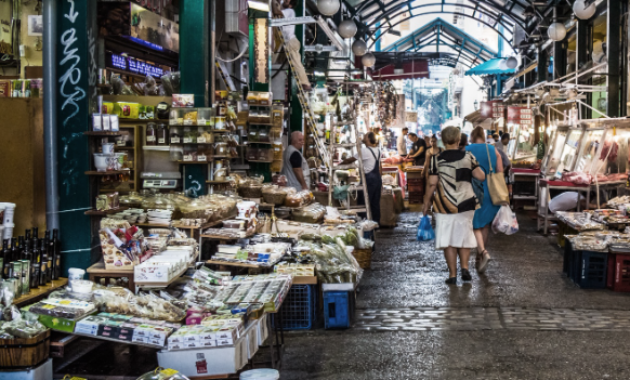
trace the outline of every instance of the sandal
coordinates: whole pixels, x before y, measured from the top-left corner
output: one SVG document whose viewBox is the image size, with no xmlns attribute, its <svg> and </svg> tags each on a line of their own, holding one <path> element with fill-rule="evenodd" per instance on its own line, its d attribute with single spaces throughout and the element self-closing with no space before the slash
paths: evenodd
<svg viewBox="0 0 630 380">
<path fill-rule="evenodd" d="M 479 264 L 477 269 L 478 273 L 482 274 L 486 271 L 488 263 L 491 259 L 491 257 L 488 253 L 487 250 L 482 251 L 482 256 L 480 259 Z"/>
</svg>

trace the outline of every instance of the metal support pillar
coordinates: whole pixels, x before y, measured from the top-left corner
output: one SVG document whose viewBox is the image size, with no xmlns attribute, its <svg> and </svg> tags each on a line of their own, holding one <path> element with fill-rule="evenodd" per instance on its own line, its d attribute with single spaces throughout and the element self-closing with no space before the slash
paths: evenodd
<svg viewBox="0 0 630 380">
<path fill-rule="evenodd" d="M 58 6 L 56 0 L 44 0 L 42 4 L 44 25 L 43 64 L 44 81 L 47 85 L 43 87 L 44 127 L 45 173 L 46 191 L 46 227 L 51 230 L 59 228 L 58 164 L 57 139 L 57 74 L 56 55 Z"/>
<path fill-rule="evenodd" d="M 180 60 L 181 82 L 181 93 L 195 94 L 195 107 L 206 107 L 211 104 L 211 98 L 206 90 L 210 80 L 208 67 L 212 62 L 208 62 L 209 56 L 209 52 L 213 48 L 209 46 L 210 38 L 209 7 L 206 6 L 207 1 L 201 0 L 180 0 Z"/>
<path fill-rule="evenodd" d="M 607 101 L 607 115 L 611 117 L 616 117 L 620 116 L 620 108 L 619 104 L 620 98 L 620 42 L 621 16 L 621 0 L 608 0 L 607 4 L 608 8 L 607 15 L 607 36 L 606 40 L 607 46 L 606 51 L 607 55 L 608 69 L 607 84 L 608 88 Z"/>
<path fill-rule="evenodd" d="M 558 41 L 553 43 L 553 78 L 554 80 L 562 77 L 566 75 L 567 57 L 567 43 L 564 41 Z"/>
<path fill-rule="evenodd" d="M 62 272 L 66 275 L 68 267 L 88 268 L 100 255 L 98 240 L 98 223 L 83 213 L 91 207 L 93 198 L 96 194 L 95 181 L 83 173 L 92 169 L 88 138 L 82 133 L 91 129 L 91 114 L 97 110 L 97 62 L 96 45 L 98 34 L 96 23 L 96 12 L 97 2 L 87 1 L 55 0 L 56 5 L 46 3 L 43 10 L 54 12 L 44 15 L 48 21 L 52 16 L 58 25 L 49 25 L 50 36 L 46 35 L 44 46 L 56 48 L 56 59 L 50 50 L 46 50 L 44 67 L 56 65 L 55 69 L 49 68 L 45 69 L 48 77 L 45 88 L 54 91 L 57 103 L 52 99 L 45 99 L 46 107 L 53 107 L 47 119 L 47 128 L 52 126 L 57 130 L 56 143 L 59 149 L 57 159 L 58 180 L 57 184 L 58 196 L 58 216 L 60 239 L 63 243 L 62 250 Z M 47 158 L 53 153 L 54 141 L 47 141 Z M 48 131 L 46 138 L 54 138 L 54 131 Z M 48 194 L 48 200 L 56 203 L 57 199 L 49 199 L 54 194 Z M 51 58 L 56 60 L 50 63 Z"/>
<path fill-rule="evenodd" d="M 296 82 L 295 74 L 291 71 L 290 82 L 289 100 L 290 102 L 290 121 L 289 134 L 294 131 L 299 131 L 303 132 L 303 126 L 304 122 L 303 115 L 303 111 L 299 100 L 297 96 L 299 92 Z M 302 61 L 304 57 L 304 25 L 300 24 L 301 25 L 296 25 L 295 32 L 296 38 L 301 42 L 300 53 Z M 297 17 L 305 17 L 305 0 L 298 0 L 294 9 Z"/>
<path fill-rule="evenodd" d="M 210 2 L 203 0 L 180 0 L 180 60 L 181 82 L 181 93 L 194 94 L 195 107 L 207 107 L 212 105 L 214 93 L 208 94 L 207 88 L 211 88 L 212 72 L 214 72 L 214 59 L 209 56 L 214 48 L 210 45 L 211 41 Z M 191 165 L 181 165 L 184 191 L 189 195 L 203 195 L 207 193 L 205 182 L 209 178 L 207 165 L 189 164 Z"/>
<path fill-rule="evenodd" d="M 536 83 L 538 83 L 547 81 L 548 77 L 548 56 L 546 51 L 539 47 L 538 50 L 538 63 L 537 70 L 538 74 Z"/>
<path fill-rule="evenodd" d="M 590 62 L 590 55 L 592 43 L 592 39 L 590 37 L 588 21 L 583 20 L 577 20 L 576 27 L 576 72 L 577 72 Z M 591 118 L 591 110 L 583 106 L 582 118 L 587 119 Z M 592 95 L 588 92 L 586 103 L 591 104 Z"/>
</svg>

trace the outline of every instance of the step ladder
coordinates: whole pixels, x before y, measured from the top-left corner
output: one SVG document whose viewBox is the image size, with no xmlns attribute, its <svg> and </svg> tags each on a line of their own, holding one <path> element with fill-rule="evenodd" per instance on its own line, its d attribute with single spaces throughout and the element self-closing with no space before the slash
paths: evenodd
<svg viewBox="0 0 630 380">
<path fill-rule="evenodd" d="M 299 76 L 293 75 L 297 84 L 298 92 L 297 96 L 301 105 L 303 111 L 303 115 L 307 122 L 307 124 L 310 128 L 310 133 L 312 133 L 315 138 L 315 147 L 319 156 L 324 164 L 328 169 L 330 158 L 326 149 L 319 137 L 318 134 L 316 118 L 312 109 L 309 104 L 302 84 L 299 79 Z M 277 41 L 280 41 L 283 50 L 284 50 L 287 61 L 293 73 L 297 72 L 296 66 L 292 59 L 283 36 L 280 27 L 274 27 L 274 31 Z"/>
<path fill-rule="evenodd" d="M 358 166 L 361 182 L 360 186 L 350 187 L 348 191 L 347 202 L 345 210 L 353 210 L 357 212 L 363 212 L 367 213 L 367 218 L 372 221 L 372 216 L 367 191 L 367 185 L 365 177 L 365 172 L 363 164 L 362 151 L 362 142 L 359 137 L 358 126 L 358 109 L 359 105 L 356 93 L 354 96 L 354 119 L 335 123 L 331 129 L 329 148 L 329 155 L 330 159 L 329 166 L 329 195 L 328 193 L 329 206 L 332 206 L 333 187 L 333 183 L 335 179 L 335 171 L 340 170 L 344 170 L 350 168 L 355 168 L 354 164 L 346 165 L 334 165 L 333 160 L 335 148 L 356 148 L 358 157 Z M 336 126 L 342 125 L 350 125 L 354 133 L 355 142 L 350 144 L 346 143 L 336 143 Z M 350 194 L 352 190 L 363 191 L 365 205 L 351 207 L 350 202 Z"/>
</svg>

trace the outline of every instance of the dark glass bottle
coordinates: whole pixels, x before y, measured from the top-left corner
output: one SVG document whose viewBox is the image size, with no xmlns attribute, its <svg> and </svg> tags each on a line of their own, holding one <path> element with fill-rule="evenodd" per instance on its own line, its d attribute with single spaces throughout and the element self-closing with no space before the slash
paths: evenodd
<svg viewBox="0 0 630 380">
<path fill-rule="evenodd" d="M 17 239 L 15 238 L 11 238 L 11 243 L 10 241 L 11 249 L 11 253 L 10 262 L 15 261 L 19 259 L 19 255 Z"/>
<path fill-rule="evenodd" d="M 18 239 L 18 252 L 17 256 L 14 256 L 13 260 L 15 261 L 23 259 L 24 251 L 24 238 L 23 236 L 19 236 Z"/>
<path fill-rule="evenodd" d="M 54 258 L 54 243 L 52 238 L 53 234 L 51 230 L 47 236 L 48 242 L 47 240 L 48 245 L 47 256 L 48 262 L 47 271 L 48 269 L 47 278 L 47 283 L 51 282 L 53 278 Z"/>
<path fill-rule="evenodd" d="M 47 252 L 48 242 L 45 234 L 45 238 L 41 240 L 40 253 L 40 257 L 41 257 L 40 261 L 39 286 L 45 286 L 47 281 L 48 275 L 48 257 Z"/>
<path fill-rule="evenodd" d="M 38 238 L 38 227 L 33 227 L 32 230 L 32 238 Z"/>
<path fill-rule="evenodd" d="M 40 263 L 40 250 L 38 238 L 34 237 L 32 246 L 34 247 L 32 251 L 32 259 L 30 267 L 30 288 L 38 288 L 39 284 L 39 280 L 40 270 L 39 271 Z"/>
<path fill-rule="evenodd" d="M 11 259 L 11 249 L 9 245 L 10 241 L 9 239 L 5 239 L 3 242 L 3 248 L 4 260 L 3 269 L 2 267 L 3 272 L 2 275 L 3 279 L 8 279 L 9 270 Z"/>
<path fill-rule="evenodd" d="M 31 263 L 32 261 L 32 253 L 30 248 L 31 244 L 31 243 L 30 239 L 25 239 L 24 246 L 24 248 L 22 252 L 21 260 L 29 260 Z"/>
<path fill-rule="evenodd" d="M 4 267 L 5 249 L 5 245 L 6 239 L 3 243 L 2 247 L 0 247 L 0 270 L 3 272 L 0 274 L 0 278 L 4 278 Z"/>
<path fill-rule="evenodd" d="M 61 275 L 61 262 L 60 243 L 58 233 L 58 229 L 53 229 L 52 246 L 53 249 L 52 254 L 52 267 L 53 265 L 52 278 L 54 280 L 58 280 Z"/>
</svg>

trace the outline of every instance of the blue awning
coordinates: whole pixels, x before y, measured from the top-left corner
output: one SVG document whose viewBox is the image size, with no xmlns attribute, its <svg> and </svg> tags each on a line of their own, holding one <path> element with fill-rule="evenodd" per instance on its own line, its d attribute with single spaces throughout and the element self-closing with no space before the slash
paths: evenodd
<svg viewBox="0 0 630 380">
<path fill-rule="evenodd" d="M 496 58 L 487 61 L 476 66 L 465 72 L 465 75 L 490 75 L 509 74 L 513 74 L 515 71 L 515 69 L 501 69 L 499 64 L 502 58 Z"/>
</svg>

